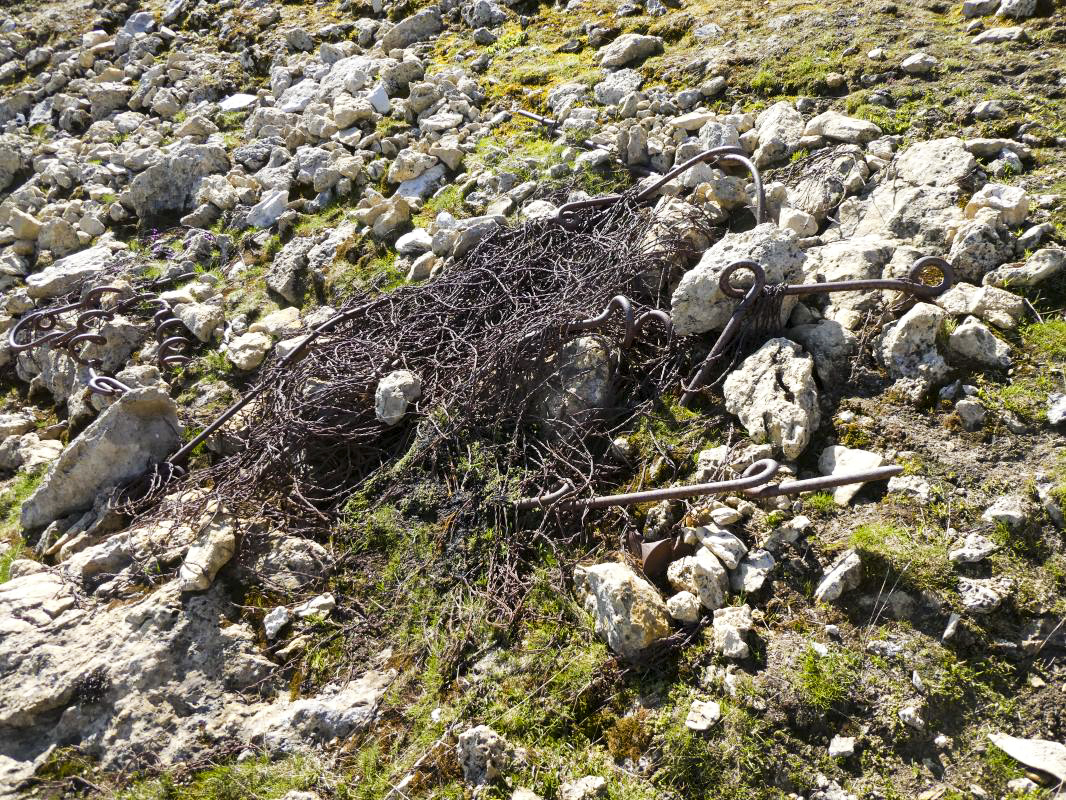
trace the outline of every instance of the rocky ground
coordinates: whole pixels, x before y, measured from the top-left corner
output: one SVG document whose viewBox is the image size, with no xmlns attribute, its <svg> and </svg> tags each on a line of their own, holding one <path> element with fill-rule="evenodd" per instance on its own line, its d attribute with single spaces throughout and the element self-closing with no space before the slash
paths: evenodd
<svg viewBox="0 0 1066 800">
<path fill-rule="evenodd" d="M 1052 798 L 1066 779 L 1066 451 L 1066 5 L 1060 0 L 917 0 L 913 3 L 571 0 L 565 5 L 470 0 L 65 2 L 8 2 L 0 18 L 0 330 L 9 331 L 31 311 L 76 303 L 93 287 L 117 285 L 104 307 L 148 289 L 160 296 L 160 331 L 121 307 L 76 348 L 0 346 L 4 393 L 0 410 L 0 796 L 164 798 L 819 798 Z M 403 501 L 372 502 L 377 483 L 326 525 L 290 530 L 210 502 L 194 520 L 121 514 L 108 498 L 180 447 L 356 292 L 382 293 L 440 278 L 500 228 L 553 217 L 560 202 L 622 190 L 721 144 L 742 147 L 762 172 L 769 222 L 756 224 L 751 180 L 703 163 L 669 182 L 654 205 L 661 226 L 696 246 L 662 301 L 683 341 L 702 358 L 735 309 L 717 278 L 736 259 L 759 260 L 772 283 L 903 277 L 920 256 L 946 257 L 957 284 L 942 296 L 902 305 L 887 291 L 784 298 L 780 330 L 755 346 L 689 411 L 671 393 L 619 434 L 605 457 L 629 474 L 621 489 L 725 478 L 768 456 L 799 478 L 901 464 L 891 481 L 755 502 L 739 496 L 666 502 L 585 517 L 522 556 L 519 596 L 493 596 L 498 558 L 518 534 L 504 524 L 465 532 L 460 576 L 448 540 L 453 517 L 427 486 L 405 485 Z M 605 405 L 614 351 L 585 336 L 564 357 L 580 367 L 567 403 Z M 421 376 L 394 369 L 377 386 L 377 419 L 391 427 L 420 414 Z M 678 534 L 694 551 L 651 579 L 621 545 L 630 529 L 651 540 Z M 202 467 L 241 444 L 230 425 L 193 454 Z M 464 480 L 495 479 L 472 453 Z M 91 391 L 109 376 L 129 390 L 120 395 Z M 73 330 L 78 309 L 56 315 L 57 331 Z M 551 127 L 511 113 L 518 108 L 552 117 Z M 183 349 L 187 365 L 160 360 Z"/>
</svg>

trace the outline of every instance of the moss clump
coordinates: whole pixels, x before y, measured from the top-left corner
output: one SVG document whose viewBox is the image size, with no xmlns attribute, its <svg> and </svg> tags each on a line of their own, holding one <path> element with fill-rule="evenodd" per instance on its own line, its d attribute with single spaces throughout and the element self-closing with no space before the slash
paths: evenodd
<svg viewBox="0 0 1066 800">
<path fill-rule="evenodd" d="M 841 510 L 836 503 L 832 492 L 828 491 L 823 491 L 810 494 L 803 497 L 803 501 L 804 509 L 824 515 L 833 514 Z"/>
<path fill-rule="evenodd" d="M 779 59 L 771 63 L 766 63 L 757 70 L 749 81 L 749 87 L 755 93 L 770 97 L 785 94 L 822 94 L 826 89 L 826 78 L 829 73 L 843 70 L 842 60 L 838 52 L 825 49 L 819 49 L 813 52 L 803 54 L 796 57 Z"/>
<path fill-rule="evenodd" d="M 626 759 L 636 763 L 647 750 L 651 742 L 652 735 L 648 725 L 649 713 L 643 709 L 639 709 L 634 713 L 618 718 L 606 733 L 608 749 L 614 759 L 620 762 Z"/>
<path fill-rule="evenodd" d="M 1060 361 L 1066 360 L 1066 320 L 1059 319 L 1030 325 L 1022 330 L 1021 336 L 1030 354 L 1047 360 Z"/>
<path fill-rule="evenodd" d="M 809 646 L 804 653 L 794 680 L 794 687 L 797 695 L 801 702 L 810 707 L 824 712 L 841 707 L 845 704 L 858 680 L 861 661 L 860 655 L 844 650 L 836 649 L 823 656 Z"/>
<path fill-rule="evenodd" d="M 1009 386 L 986 382 L 981 387 L 979 398 L 989 407 L 1000 412 L 1009 411 L 1029 422 L 1044 422 L 1047 418 L 1048 395 L 1060 388 L 1056 374 L 1066 360 L 1066 321 L 1059 319 L 1025 326 L 1019 333 L 1020 345 L 1018 349 L 1025 361 L 1017 365 Z"/>
</svg>

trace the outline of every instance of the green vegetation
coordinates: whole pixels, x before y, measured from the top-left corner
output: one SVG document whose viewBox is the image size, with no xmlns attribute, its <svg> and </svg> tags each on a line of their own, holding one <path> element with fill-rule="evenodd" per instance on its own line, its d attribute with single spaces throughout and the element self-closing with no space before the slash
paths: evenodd
<svg viewBox="0 0 1066 800">
<path fill-rule="evenodd" d="M 1066 320 L 1053 319 L 1045 322 L 1031 324 L 1021 329 L 1018 336 L 1019 345 L 1015 352 L 1023 360 L 1015 365 L 1010 384 L 1000 385 L 986 380 L 980 387 L 980 399 L 993 410 L 1012 412 L 1024 420 L 1032 422 L 1046 421 L 1048 395 L 1063 388 L 1063 369 L 1066 364 Z"/>
<path fill-rule="evenodd" d="M 307 756 L 296 756 L 273 762 L 261 757 L 242 762 L 214 766 L 183 779 L 165 775 L 140 781 L 116 795 L 117 800 L 249 800 L 277 800 L 292 790 L 303 791 L 315 789 L 324 770 Z"/>
<path fill-rule="evenodd" d="M 20 535 L 19 518 L 22 504 L 37 489 L 47 471 L 47 466 L 41 466 L 34 470 L 18 473 L 0 494 L 0 544 L 6 544 L 6 549 L 0 556 L 0 583 L 6 582 L 9 578 L 10 563 L 14 560 L 26 556 L 25 544 Z"/>
<path fill-rule="evenodd" d="M 954 577 L 947 554 L 950 543 L 943 532 L 927 528 L 909 529 L 889 521 L 879 521 L 861 525 L 854 530 L 847 539 L 847 546 L 855 549 L 862 555 L 870 573 L 884 572 L 886 568 L 903 583 L 919 589 L 945 589 L 954 585 Z"/>
<path fill-rule="evenodd" d="M 248 114 L 246 111 L 232 111 L 230 112 L 220 112 L 217 116 L 215 120 L 220 130 L 224 132 L 233 132 L 242 130 L 244 122 Z"/>
<path fill-rule="evenodd" d="M 845 705 L 858 681 L 860 674 L 861 657 L 849 651 L 835 648 L 825 655 L 821 655 L 811 646 L 804 653 L 794 680 L 794 688 L 801 702 L 822 712 Z"/>
<path fill-rule="evenodd" d="M 678 797 L 709 798 L 716 800 L 783 800 L 787 795 L 764 778 L 775 771 L 789 775 L 800 789 L 810 786 L 813 777 L 809 768 L 790 746 L 794 743 L 781 736 L 772 738 L 765 722 L 741 708 L 723 703 L 721 723 L 706 734 L 690 731 L 683 723 L 691 701 L 689 692 L 683 692 L 675 704 L 673 715 L 661 714 L 654 744 L 660 749 L 661 759 L 652 780 L 657 789 L 672 790 Z"/>
<path fill-rule="evenodd" d="M 754 92 L 767 96 L 774 96 L 782 94 L 822 94 L 826 89 L 826 76 L 832 72 L 839 72 L 842 68 L 840 54 L 820 48 L 817 52 L 779 59 L 760 67 L 750 80 L 749 85 Z"/>
<path fill-rule="evenodd" d="M 708 428 L 702 415 L 695 411 L 680 405 L 677 398 L 668 396 L 661 398 L 639 417 L 632 432 L 625 435 L 636 457 L 641 463 L 649 464 L 666 455 L 677 467 L 677 474 L 685 474 L 695 467 L 696 457 L 701 450 L 716 446 L 718 442 L 712 437 L 716 432 Z M 638 480 L 646 480 L 647 476 L 638 476 Z M 661 476 L 669 479 L 669 474 Z"/>
<path fill-rule="evenodd" d="M 840 511 L 840 507 L 836 503 L 832 491 L 822 491 L 803 496 L 804 509 L 819 513 L 825 515 L 832 514 Z"/>
<path fill-rule="evenodd" d="M 426 227 L 431 224 L 438 214 L 442 212 L 447 212 L 458 218 L 463 214 L 463 202 L 462 187 L 455 184 L 449 184 L 425 203 L 421 211 L 413 217 L 412 224 L 416 227 Z"/>
</svg>

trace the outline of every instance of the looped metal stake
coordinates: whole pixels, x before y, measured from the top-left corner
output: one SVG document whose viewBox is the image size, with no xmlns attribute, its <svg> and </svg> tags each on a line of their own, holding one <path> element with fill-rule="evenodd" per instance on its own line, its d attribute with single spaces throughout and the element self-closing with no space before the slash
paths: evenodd
<svg viewBox="0 0 1066 800">
<path fill-rule="evenodd" d="M 637 314 L 630 299 L 623 295 L 616 295 L 609 302 L 605 310 L 595 317 L 569 324 L 564 329 L 565 334 L 600 328 L 607 322 L 616 310 L 622 312 L 625 329 L 622 342 L 622 348 L 629 348 L 643 329 L 653 322 L 662 325 L 668 336 L 673 334 L 672 322 L 668 314 L 658 309 L 649 309 Z"/>
<path fill-rule="evenodd" d="M 104 396 L 117 396 L 131 389 L 116 378 L 96 372 L 102 365 L 102 358 L 87 358 L 80 347 L 85 344 L 98 346 L 106 344 L 107 340 L 99 331 L 98 326 L 114 320 L 116 316 L 132 312 L 144 312 L 143 306 L 155 307 L 151 319 L 157 344 L 157 363 L 162 370 L 184 366 L 191 360 L 185 354 L 191 343 L 183 333 L 185 326 L 175 315 L 171 304 L 154 292 L 138 292 L 108 308 L 100 306 L 106 296 L 113 295 L 120 297 L 131 290 L 127 286 L 105 285 L 88 290 L 78 302 L 31 312 L 21 319 L 8 331 L 8 345 L 16 354 L 44 346 L 64 349 L 79 365 L 89 368 L 88 389 Z M 63 315 L 78 313 L 72 327 L 59 330 Z M 192 277 L 191 273 L 177 278 Z"/>
<path fill-rule="evenodd" d="M 683 390 L 681 405 L 686 406 L 701 389 L 705 387 L 717 363 L 728 350 L 736 345 L 740 334 L 761 301 L 778 301 L 782 297 L 850 291 L 874 291 L 881 290 L 898 291 L 926 300 L 933 299 L 950 289 L 954 280 L 953 268 L 945 259 L 934 256 L 924 256 L 913 262 L 905 279 L 867 279 L 801 284 L 767 284 L 765 271 L 761 265 L 751 260 L 737 261 L 727 266 L 719 276 L 718 288 L 727 297 L 742 300 L 732 315 L 694 377 Z M 733 281 L 735 275 L 745 271 L 751 273 L 752 283 L 748 289 L 738 288 Z M 760 322 L 766 325 L 780 326 L 780 320 L 772 320 L 773 314 L 764 314 Z M 940 278 L 938 283 L 926 283 L 930 272 L 939 272 Z"/>
<path fill-rule="evenodd" d="M 833 475 L 800 481 L 785 481 L 775 485 L 764 485 L 743 490 L 744 495 L 754 498 L 763 498 L 782 495 L 790 495 L 813 491 L 819 491 L 844 485 L 888 479 L 903 472 L 903 468 L 899 466 L 889 466 L 872 470 L 837 476 Z M 644 571 L 648 576 L 655 577 L 663 575 L 671 562 L 695 552 L 695 547 L 685 542 L 680 535 L 652 542 L 646 542 L 640 534 L 632 529 L 627 538 L 629 547 L 633 555 L 641 559 Z"/>
</svg>

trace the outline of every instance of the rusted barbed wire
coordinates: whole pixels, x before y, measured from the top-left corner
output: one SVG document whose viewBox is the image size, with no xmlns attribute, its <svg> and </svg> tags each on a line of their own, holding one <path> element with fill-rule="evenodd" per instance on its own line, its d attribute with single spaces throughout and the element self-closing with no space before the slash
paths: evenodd
<svg viewBox="0 0 1066 800">
<path fill-rule="evenodd" d="M 648 207 L 629 197 L 603 210 L 577 233 L 544 221 L 499 230 L 486 237 L 454 267 L 428 283 L 402 287 L 384 295 L 358 294 L 331 319 L 307 333 L 299 348 L 265 368 L 260 383 L 170 458 L 168 468 L 178 478 L 192 452 L 221 427 L 240 438 L 244 448 L 188 475 L 190 484 L 212 487 L 211 495 L 236 511 L 324 521 L 333 517 L 352 494 L 398 466 L 414 463 L 444 479 L 459 505 L 473 513 L 514 514 L 507 498 L 562 474 L 578 485 L 594 487 L 611 478 L 611 469 L 597 468 L 612 430 L 680 382 L 684 361 L 665 310 L 668 284 L 696 253 L 681 233 L 661 225 Z M 567 343 L 592 332 L 626 352 L 611 359 L 611 407 L 571 418 L 553 416 L 548 406 Z M 421 396 L 404 422 L 390 427 L 374 416 L 375 390 L 381 378 L 397 369 L 408 369 L 422 378 Z M 184 514 L 180 484 L 157 481 L 151 496 L 172 495 L 166 514 Z M 713 235 L 711 220 L 697 213 L 686 225 Z M 478 486 L 469 475 L 472 462 L 492 479 Z M 149 502 L 126 506 L 133 511 L 152 506 Z"/>
</svg>

